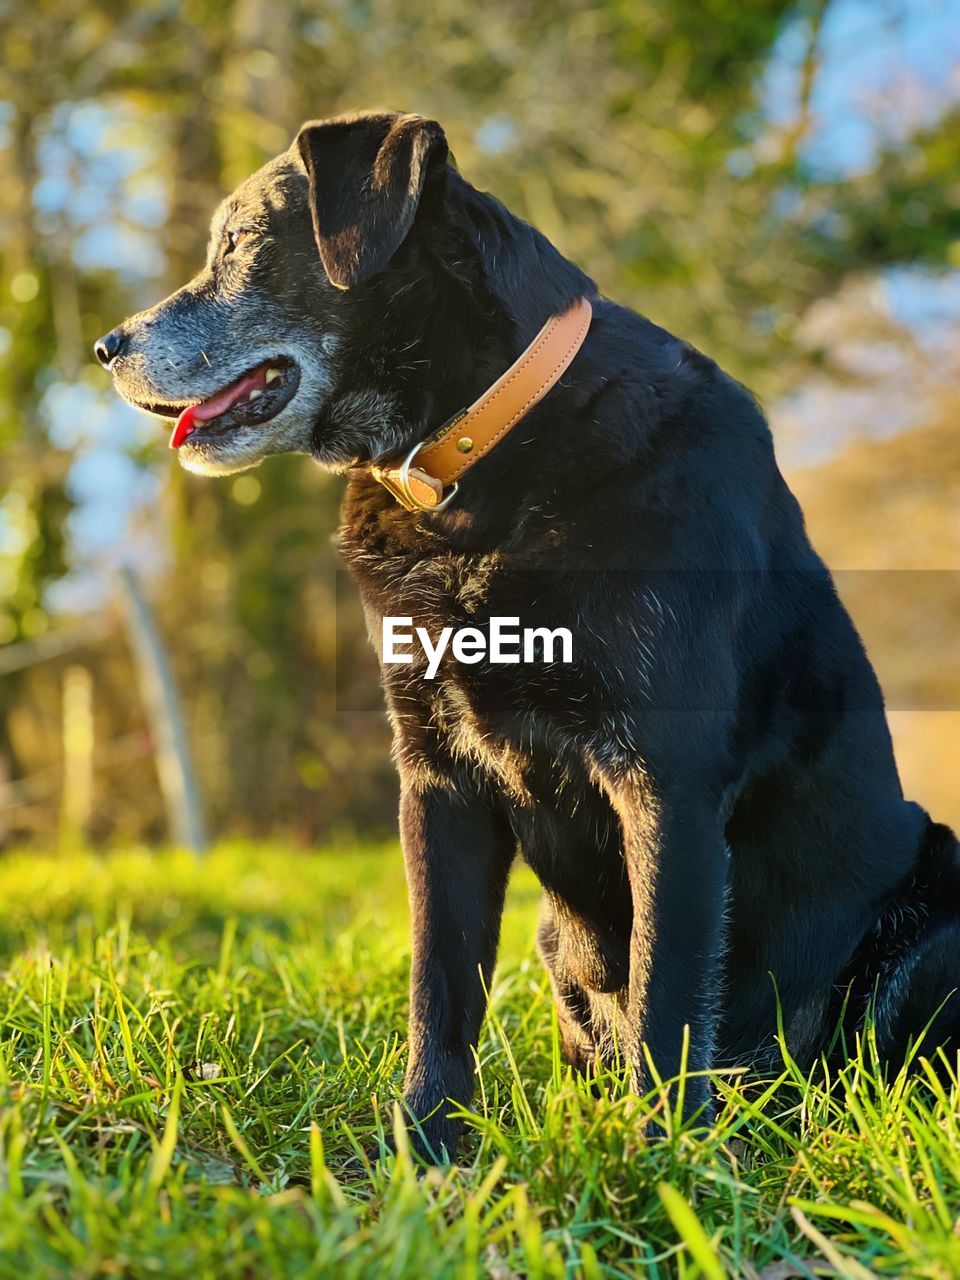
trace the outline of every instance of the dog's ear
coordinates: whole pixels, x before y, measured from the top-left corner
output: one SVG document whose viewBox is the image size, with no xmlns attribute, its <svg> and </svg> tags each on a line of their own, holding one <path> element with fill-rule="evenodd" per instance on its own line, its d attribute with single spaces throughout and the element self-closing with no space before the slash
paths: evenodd
<svg viewBox="0 0 960 1280">
<path fill-rule="evenodd" d="M 295 141 L 309 180 L 309 195 L 315 236 L 325 271 L 333 284 L 345 290 L 368 279 L 386 266 L 411 228 L 429 170 L 448 156 L 445 136 L 438 123 L 413 115 L 370 115 L 304 124 Z"/>
</svg>

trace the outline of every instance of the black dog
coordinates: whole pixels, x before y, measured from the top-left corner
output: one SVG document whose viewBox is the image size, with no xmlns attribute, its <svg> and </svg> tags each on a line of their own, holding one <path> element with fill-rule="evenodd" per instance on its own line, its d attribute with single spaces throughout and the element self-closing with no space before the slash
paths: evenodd
<svg viewBox="0 0 960 1280">
<path fill-rule="evenodd" d="M 960 861 L 955 837 L 902 797 L 877 680 L 776 465 L 770 432 L 753 398 L 706 357 L 635 313 L 606 299 L 537 232 L 458 176 L 439 125 L 413 116 L 374 115 L 305 125 L 292 149 L 251 178 L 218 214 L 207 268 L 177 294 L 101 339 L 97 353 L 130 401 L 180 421 L 175 440 L 185 466 L 211 473 L 234 471 L 282 449 L 300 449 L 349 474 L 341 542 L 378 641 L 384 617 L 410 617 L 434 636 L 444 627 L 483 627 L 495 615 L 573 634 L 573 662 L 459 663 L 446 656 L 432 681 L 420 661 L 383 667 L 402 783 L 401 826 L 415 929 L 407 1099 L 435 1152 L 453 1152 L 457 1136 L 445 1100 L 467 1101 L 509 869 L 519 847 L 546 890 L 539 942 L 553 982 L 565 1050 L 575 1064 L 623 1053 L 639 1090 L 650 1084 L 646 1053 L 665 1078 L 677 1070 L 687 1026 L 692 1070 L 776 1059 L 777 998 L 790 1051 L 804 1064 L 825 1050 L 842 1011 L 854 1031 L 873 1001 L 880 1052 L 895 1064 L 935 1013 L 930 1046 L 958 1046 L 957 949 L 960 944 Z M 547 320 L 585 297 L 594 303 L 591 330 L 562 380 L 468 473 L 450 506 L 408 512 L 371 474 L 370 462 L 401 456 L 501 376 Z M 710 1106 L 702 1076 L 687 1085 L 687 1109 Z"/>
</svg>

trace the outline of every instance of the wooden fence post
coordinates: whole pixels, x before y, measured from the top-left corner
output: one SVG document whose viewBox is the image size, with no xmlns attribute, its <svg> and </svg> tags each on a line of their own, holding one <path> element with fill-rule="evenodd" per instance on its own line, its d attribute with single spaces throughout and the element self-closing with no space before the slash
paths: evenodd
<svg viewBox="0 0 960 1280">
<path fill-rule="evenodd" d="M 124 592 L 129 633 L 138 671 L 140 689 L 146 709 L 156 750 L 157 769 L 166 807 L 171 836 L 175 843 L 199 854 L 207 849 L 207 840 L 196 777 L 191 763 L 180 700 L 166 652 L 149 606 L 132 567 L 124 566 L 119 570 Z"/>
<path fill-rule="evenodd" d="M 69 847 L 82 842 L 87 834 L 92 813 L 94 732 L 93 707 L 93 683 L 90 671 L 82 665 L 72 664 L 64 671 L 62 701 L 63 775 L 60 832 L 61 845 Z"/>
</svg>

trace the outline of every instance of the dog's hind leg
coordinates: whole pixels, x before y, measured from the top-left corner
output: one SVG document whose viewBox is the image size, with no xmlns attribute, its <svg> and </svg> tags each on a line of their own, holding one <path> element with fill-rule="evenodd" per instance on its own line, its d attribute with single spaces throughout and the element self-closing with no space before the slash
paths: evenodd
<svg viewBox="0 0 960 1280">
<path fill-rule="evenodd" d="M 920 1040 L 918 1053 L 936 1065 L 942 1061 L 936 1051 L 941 1048 L 955 1070 L 960 1042 L 960 846 L 949 828 L 931 822 L 927 829 L 911 885 L 887 910 L 873 948 L 880 953 L 872 1005 L 879 1057 L 893 1070 L 900 1069 L 912 1047 Z"/>
<path fill-rule="evenodd" d="M 955 922 L 933 927 L 901 965 L 890 974 L 878 991 L 874 1014 L 879 1055 L 894 1071 L 899 1069 L 913 1046 L 919 1041 L 918 1055 L 929 1059 L 935 1067 L 943 1062 L 936 1050 L 941 1049 L 955 1072 L 960 1044 L 960 922 Z"/>
</svg>

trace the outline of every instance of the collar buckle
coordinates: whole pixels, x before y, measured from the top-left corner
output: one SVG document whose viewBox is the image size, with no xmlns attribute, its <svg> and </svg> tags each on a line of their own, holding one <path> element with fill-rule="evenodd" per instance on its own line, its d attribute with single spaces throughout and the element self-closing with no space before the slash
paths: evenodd
<svg viewBox="0 0 960 1280">
<path fill-rule="evenodd" d="M 459 486 L 455 480 L 447 495 L 443 496 L 443 483 L 422 469 L 411 467 L 415 457 L 428 441 L 421 441 L 412 448 L 399 466 L 384 466 L 374 465 L 371 469 L 371 475 L 380 483 L 409 511 L 437 512 L 446 508 L 457 494 Z"/>
</svg>

